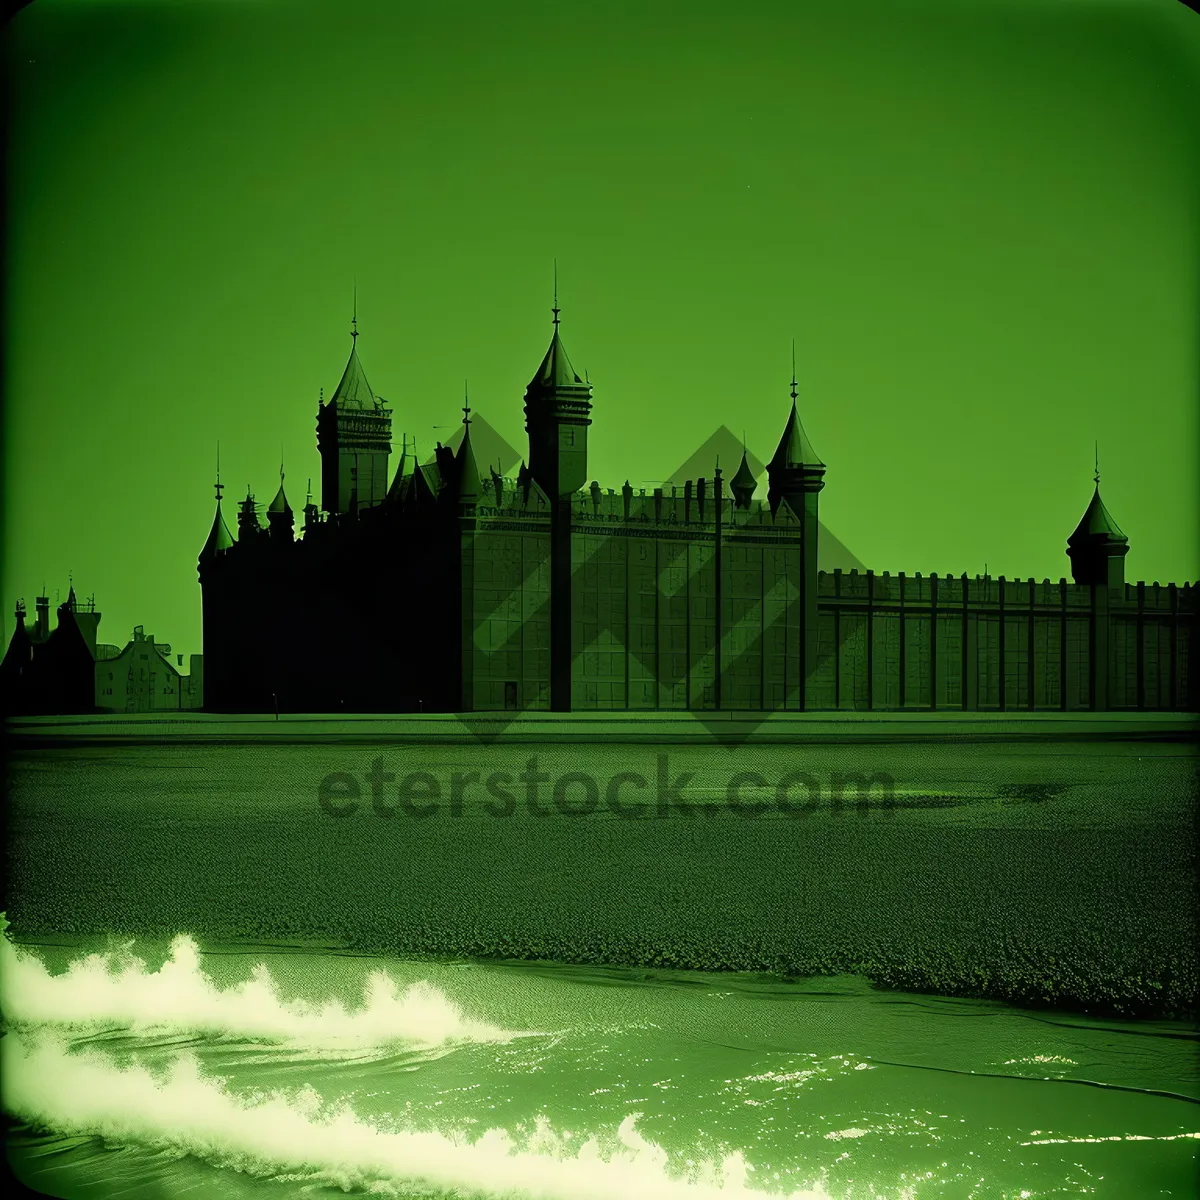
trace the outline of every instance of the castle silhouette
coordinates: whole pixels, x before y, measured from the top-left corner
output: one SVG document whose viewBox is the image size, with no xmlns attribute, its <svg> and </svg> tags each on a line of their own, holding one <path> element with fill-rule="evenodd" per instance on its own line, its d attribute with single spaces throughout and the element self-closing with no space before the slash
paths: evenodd
<svg viewBox="0 0 1200 1200">
<path fill-rule="evenodd" d="M 715 463 L 711 475 L 651 493 L 588 483 L 587 447 L 593 386 L 571 366 L 562 340 L 556 299 L 550 344 L 524 394 L 529 457 L 512 479 L 476 461 L 467 402 L 457 451 L 440 444 L 427 464 L 404 448 L 389 479 L 393 413 L 369 385 L 357 351 L 357 321 L 342 379 L 316 416 L 322 505 L 304 504 L 301 536 L 282 481 L 263 518 L 251 492 L 238 505 L 236 538 L 224 520 L 218 476 L 216 513 L 197 565 L 203 594 L 204 707 L 214 711 L 359 712 L 530 710 L 821 710 L 840 709 L 1015 710 L 1196 709 L 1195 586 L 1124 583 L 1128 541 L 1101 501 L 1099 483 L 1066 546 L 1074 582 L 817 570 L 818 503 L 827 470 L 802 428 L 795 381 L 762 501 L 746 453 L 728 481 Z"/>
</svg>

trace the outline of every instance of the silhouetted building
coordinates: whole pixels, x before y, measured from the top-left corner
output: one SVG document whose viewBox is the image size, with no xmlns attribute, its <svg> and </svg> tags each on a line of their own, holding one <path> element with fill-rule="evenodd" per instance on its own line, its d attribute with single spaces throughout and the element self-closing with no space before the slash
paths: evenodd
<svg viewBox="0 0 1200 1200">
<path fill-rule="evenodd" d="M 135 626 L 131 640 L 122 648 L 103 646 L 95 664 L 95 706 L 99 711 L 133 713 L 194 709 L 202 705 L 202 655 L 190 655 L 190 674 L 182 673 L 183 655 L 177 655 L 173 664 L 171 645 L 156 642 L 153 636 L 145 634 L 142 626 Z"/>
<path fill-rule="evenodd" d="M 82 714 L 100 712 L 144 712 L 162 709 L 199 708 L 202 702 L 202 655 L 191 655 L 191 675 L 184 675 L 170 661 L 171 647 L 144 635 L 140 626 L 134 629 L 133 639 L 124 649 L 96 642 L 101 613 L 96 610 L 94 600 L 79 602 L 72 585 L 66 602 L 57 608 L 57 625 L 49 629 L 49 599 L 44 595 L 37 597 L 33 629 L 27 627 L 24 602 L 17 601 L 15 630 L 0 668 L 0 704 L 6 714 Z M 181 667 L 182 655 L 176 656 Z"/>
<path fill-rule="evenodd" d="M 49 627 L 49 598 L 44 594 L 36 598 L 33 629 L 27 629 L 24 603 L 18 600 L 15 612 L 16 627 L 0 669 L 0 692 L 4 713 L 90 713 L 94 707 L 94 665 L 97 629 L 101 614 L 96 611 L 94 601 L 79 602 L 72 583 L 66 602 L 57 607 L 55 629 Z"/>
<path fill-rule="evenodd" d="M 424 465 L 404 449 L 388 484 L 392 412 L 368 385 L 354 342 L 341 382 L 316 417 L 322 466 L 320 509 L 309 496 L 299 537 L 282 482 L 263 524 L 252 496 L 240 504 L 236 541 L 223 518 L 218 481 L 216 514 L 198 563 L 203 596 L 206 708 L 227 711 L 454 711 L 516 709 L 1023 709 L 1197 709 L 1196 587 L 1124 582 L 1125 539 L 1096 493 L 1067 545 L 1075 582 L 818 570 L 819 498 L 827 472 L 802 428 L 794 377 L 781 437 L 768 466 L 765 503 L 746 453 L 728 481 L 715 463 L 711 475 L 650 492 L 588 482 L 587 449 L 593 386 L 574 371 L 561 341 L 557 305 L 550 344 L 524 395 L 529 460 L 511 479 L 476 462 L 468 406 L 457 450 L 441 445 Z"/>
</svg>

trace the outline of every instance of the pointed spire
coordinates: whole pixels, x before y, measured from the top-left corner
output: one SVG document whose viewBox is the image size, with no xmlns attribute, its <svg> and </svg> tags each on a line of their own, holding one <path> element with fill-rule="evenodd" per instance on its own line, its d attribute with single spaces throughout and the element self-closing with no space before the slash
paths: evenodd
<svg viewBox="0 0 1200 1200">
<path fill-rule="evenodd" d="M 463 435 L 455 459 L 455 463 L 458 485 L 458 493 L 460 501 L 474 501 L 480 494 L 481 482 L 470 436 L 470 411 L 469 404 L 464 404 Z"/>
<path fill-rule="evenodd" d="M 791 409 L 780 441 L 767 469 L 774 473 L 782 469 L 806 466 L 823 466 L 805 433 L 798 414 L 797 398 L 798 392 L 795 364 L 795 343 L 793 338 L 792 351 Z"/>
<path fill-rule="evenodd" d="M 221 506 L 221 494 L 224 487 L 220 480 L 220 456 L 218 439 L 216 451 L 216 477 L 215 488 L 216 508 L 213 523 L 201 553 L 201 558 L 211 558 L 228 550 L 234 545 L 234 540 L 223 518 Z"/>
<path fill-rule="evenodd" d="M 358 336 L 356 310 L 356 289 L 355 287 L 354 306 L 354 315 L 352 319 L 352 348 L 342 377 L 329 403 L 337 403 L 339 409 L 375 409 L 379 403 L 369 385 L 357 354 L 356 341 Z"/>
<path fill-rule="evenodd" d="M 748 454 L 744 445 L 743 452 L 739 468 L 730 482 L 730 486 L 733 493 L 738 507 L 743 508 L 748 508 L 757 485 L 757 481 L 748 462 Z"/>
<path fill-rule="evenodd" d="M 1102 501 L 1099 490 L 1098 480 L 1096 480 L 1093 495 L 1089 504 L 1075 530 L 1067 539 L 1068 547 L 1080 546 L 1083 542 L 1128 543 L 1128 537 L 1122 532 Z"/>
<path fill-rule="evenodd" d="M 290 515 L 292 511 L 286 497 L 284 489 L 284 480 L 285 476 L 283 460 L 283 452 L 281 446 L 281 460 L 279 476 L 280 486 L 274 498 L 268 508 L 268 514 L 286 514 Z"/>
<path fill-rule="evenodd" d="M 557 285 L 557 268 L 555 259 L 554 278 L 554 304 L 552 309 L 553 323 L 551 343 L 528 388 L 541 391 L 563 387 L 590 388 L 590 382 L 576 373 L 569 360 L 561 340 L 559 329 L 560 324 Z"/>
<path fill-rule="evenodd" d="M 1093 476 L 1094 488 L 1092 497 L 1076 528 L 1067 538 L 1067 554 L 1071 561 L 1074 581 L 1081 584 L 1096 584 L 1105 583 L 1112 587 L 1122 585 L 1124 578 L 1124 560 L 1129 548 L 1129 539 L 1121 530 L 1103 503 L 1099 489 L 1098 445 L 1097 445 Z"/>
<path fill-rule="evenodd" d="M 792 406 L 781 438 L 774 455 L 768 466 L 772 471 L 803 466 L 823 466 L 801 425 L 795 398 L 793 398 Z"/>
</svg>

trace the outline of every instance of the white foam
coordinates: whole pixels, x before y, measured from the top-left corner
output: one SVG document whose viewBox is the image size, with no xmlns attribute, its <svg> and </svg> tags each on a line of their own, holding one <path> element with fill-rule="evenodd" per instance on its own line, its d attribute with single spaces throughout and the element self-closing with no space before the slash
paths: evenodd
<svg viewBox="0 0 1200 1200">
<path fill-rule="evenodd" d="M 167 1031 L 282 1042 L 314 1050 L 380 1047 L 397 1041 L 425 1047 L 465 1041 L 504 1041 L 519 1035 L 470 1018 L 436 986 L 422 981 L 402 989 L 384 970 L 373 972 L 366 981 L 361 1007 L 350 1009 L 335 999 L 319 1003 L 281 997 L 276 981 L 265 964 L 256 965 L 249 980 L 222 989 L 203 972 L 197 943 L 185 935 L 172 941 L 169 958 L 156 971 L 126 949 L 91 954 L 71 962 L 65 973 L 53 975 L 38 956 L 0 937 L 0 1011 L 11 1026 L 51 1024 L 80 1029 L 127 1028 L 136 1033 Z"/>
<path fill-rule="evenodd" d="M 463 1135 L 380 1127 L 358 1117 L 346 1100 L 327 1106 L 313 1089 L 238 1096 L 219 1080 L 203 1076 L 194 1054 L 182 1053 L 160 1077 L 140 1065 L 120 1068 L 94 1049 L 70 1052 L 61 1035 L 31 1037 L 17 1033 L 0 1039 L 5 1106 L 18 1120 L 73 1136 L 98 1136 L 112 1143 L 196 1156 L 214 1165 L 264 1177 L 308 1178 L 342 1187 L 399 1193 L 418 1185 L 475 1196 L 511 1195 L 544 1200 L 681 1200 L 765 1194 L 749 1185 L 752 1172 L 739 1153 L 693 1167 L 686 1178 L 669 1168 L 667 1152 L 638 1133 L 635 1113 L 627 1117 L 612 1137 L 581 1140 L 560 1134 L 544 1122 L 522 1140 L 495 1128 L 470 1141 Z M 829 1193 L 820 1187 L 770 1195 L 801 1200 L 829 1200 Z"/>
</svg>

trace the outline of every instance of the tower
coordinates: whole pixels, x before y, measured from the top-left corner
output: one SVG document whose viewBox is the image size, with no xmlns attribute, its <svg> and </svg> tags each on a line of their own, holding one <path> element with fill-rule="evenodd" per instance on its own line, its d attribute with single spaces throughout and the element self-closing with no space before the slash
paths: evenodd
<svg viewBox="0 0 1200 1200">
<path fill-rule="evenodd" d="M 263 525 L 257 511 L 258 506 L 248 486 L 246 498 L 238 504 L 238 542 L 251 542 L 263 532 Z"/>
<path fill-rule="evenodd" d="M 1094 492 L 1090 502 L 1075 530 L 1067 539 L 1067 554 L 1071 562 L 1073 580 L 1079 584 L 1104 584 L 1110 590 L 1123 588 L 1124 582 L 1124 560 L 1129 548 L 1128 539 L 1119 528 L 1104 505 L 1099 492 L 1099 472 L 1097 467 L 1094 478 Z"/>
<path fill-rule="evenodd" d="M 529 437 L 529 470 L 550 501 L 570 496 L 584 486 L 587 479 L 587 430 L 591 422 L 591 385 L 576 374 L 568 359 L 559 334 L 559 309 L 555 295 L 552 338 L 548 349 L 525 394 L 526 429 Z"/>
<path fill-rule="evenodd" d="M 476 707 L 474 662 L 475 658 L 475 594 L 476 564 L 475 546 L 477 525 L 476 512 L 481 494 L 481 482 L 471 441 L 469 399 L 464 395 L 463 435 L 453 462 L 453 486 L 457 493 L 457 520 L 460 543 L 459 593 L 461 606 L 458 613 L 461 644 L 459 699 L 459 707 L 465 711 Z"/>
<path fill-rule="evenodd" d="M 797 410 L 797 387 L 793 349 L 792 405 L 780 442 L 767 468 L 769 482 L 768 501 L 773 516 L 784 501 L 800 522 L 802 565 L 798 581 L 801 615 L 799 658 L 802 706 L 807 707 L 808 682 L 817 666 L 817 591 L 818 495 L 824 485 L 825 466 L 817 456 L 803 429 Z"/>
<path fill-rule="evenodd" d="M 289 542 L 294 540 L 294 515 L 284 491 L 284 471 L 281 463 L 280 474 L 280 486 L 267 511 L 269 533 L 272 541 Z"/>
<path fill-rule="evenodd" d="M 340 382 L 328 402 L 320 401 L 317 419 L 318 449 L 322 459 L 321 504 L 327 513 L 345 513 L 381 504 L 388 490 L 388 460 L 391 448 L 391 411 L 371 390 L 357 354 L 356 312 L 352 322 L 352 349 Z"/>
<path fill-rule="evenodd" d="M 1124 598 L 1124 558 L 1128 551 L 1128 538 L 1121 531 L 1105 507 L 1099 493 L 1100 478 L 1097 449 L 1093 496 L 1076 528 L 1067 539 L 1067 550 L 1075 583 L 1092 586 L 1092 617 L 1089 636 L 1092 667 L 1090 678 L 1090 706 L 1097 710 L 1107 710 L 1112 692 L 1113 670 L 1111 615 L 1114 601 L 1118 602 Z"/>
<path fill-rule="evenodd" d="M 572 631 L 571 498 L 587 481 L 587 429 L 591 422 L 591 384 L 574 373 L 559 336 L 559 311 L 555 284 L 552 338 L 548 349 L 525 394 L 526 429 L 529 437 L 529 474 L 545 494 L 550 505 L 550 709 L 569 712 L 571 705 Z"/>
</svg>

